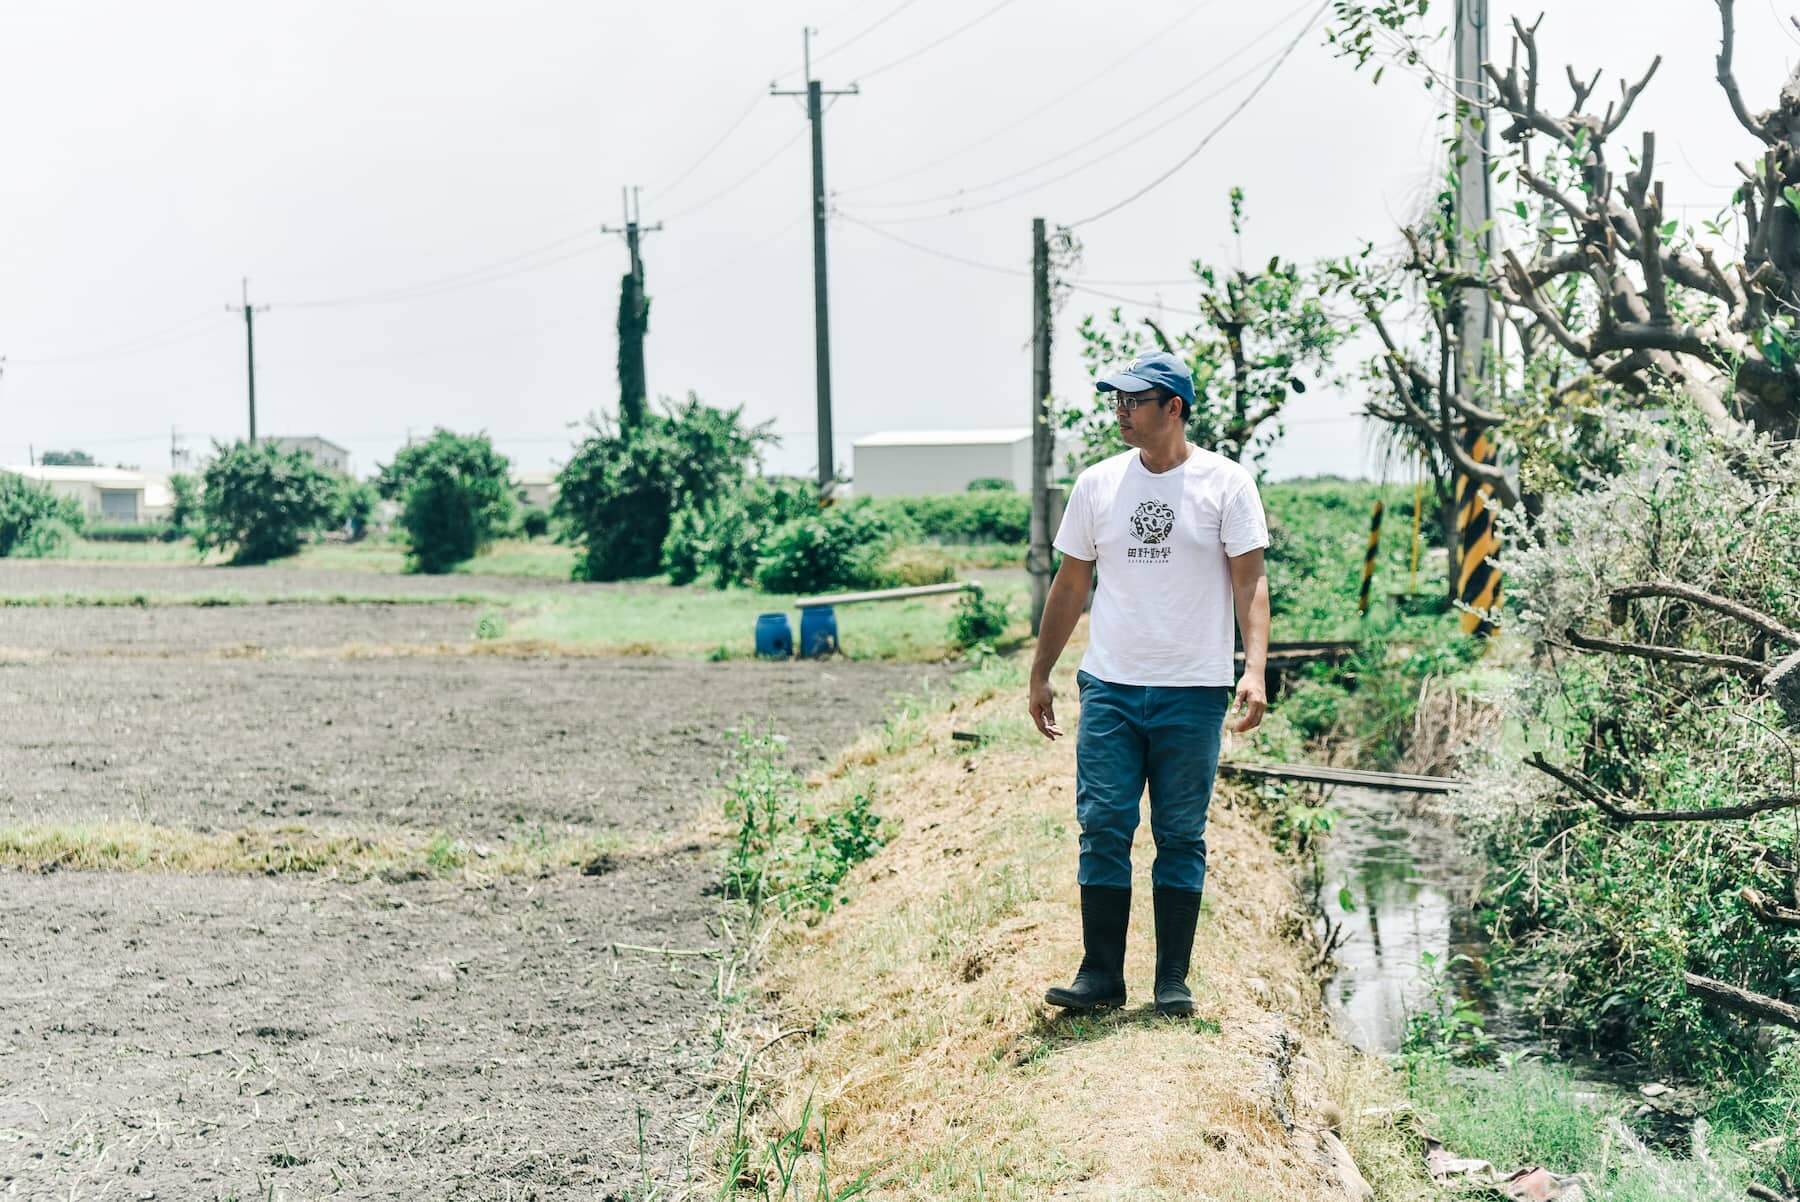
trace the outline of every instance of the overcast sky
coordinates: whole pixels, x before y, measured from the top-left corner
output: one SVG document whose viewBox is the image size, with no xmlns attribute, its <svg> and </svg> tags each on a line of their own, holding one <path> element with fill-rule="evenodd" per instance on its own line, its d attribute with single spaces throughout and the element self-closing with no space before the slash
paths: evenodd
<svg viewBox="0 0 1800 1202">
<path fill-rule="evenodd" d="M 1165 171 L 1216 128 L 1317 10 L 1317 1 L 1142 0 L 1101 5 L 1060 0 L 722 0 L 288 3 L 14 0 L 0 10 L 0 356 L 0 464 L 76 445 L 108 461 L 167 467 L 172 429 L 189 449 L 245 432 L 244 328 L 235 307 L 244 275 L 256 304 L 259 432 L 322 435 L 349 447 L 364 473 L 432 425 L 487 430 L 520 467 L 550 467 L 566 457 L 573 422 L 616 403 L 614 320 L 624 247 L 596 227 L 619 220 L 619 187 L 641 185 L 644 219 L 666 223 L 644 246 L 653 311 L 648 351 L 652 392 L 741 406 L 785 436 L 773 467 L 809 473 L 815 461 L 808 155 L 802 106 L 766 95 L 771 79 L 798 86 L 802 25 L 817 26 L 816 71 L 829 88 L 862 82 L 827 114 L 827 177 L 841 214 L 830 229 L 833 355 L 839 461 L 847 467 L 853 438 L 876 430 L 1024 425 L 1030 406 L 1029 220 L 1080 221 Z M 1439 95 L 1392 69 L 1378 87 L 1332 56 L 1316 24 L 1267 88 L 1181 171 L 1137 202 L 1080 228 L 1088 286 L 1181 310 L 1195 303 L 1182 278 L 1192 257 L 1235 262 L 1225 214 L 1229 186 L 1247 188 L 1250 216 L 1241 258 L 1322 256 L 1389 239 L 1434 185 Z M 1712 79 L 1719 20 L 1712 0 L 1557 0 L 1541 30 L 1551 101 L 1564 102 L 1563 62 L 1637 74 L 1657 52 L 1666 58 L 1632 125 L 1657 129 L 1669 201 L 1709 215 L 1734 187 L 1733 160 L 1755 153 Z M 1290 409 L 1290 433 L 1268 462 L 1271 475 L 1374 472 L 1354 396 L 1314 387 Z M 1752 109 L 1770 105 L 1800 46 L 1780 0 L 1742 0 L 1738 74 Z M 1074 323 L 1112 302 L 1077 292 L 1059 316 L 1055 373 L 1060 396 L 1087 390 Z M 1505 19 L 1541 8 L 1496 3 L 1492 56 L 1506 55 Z"/>
</svg>

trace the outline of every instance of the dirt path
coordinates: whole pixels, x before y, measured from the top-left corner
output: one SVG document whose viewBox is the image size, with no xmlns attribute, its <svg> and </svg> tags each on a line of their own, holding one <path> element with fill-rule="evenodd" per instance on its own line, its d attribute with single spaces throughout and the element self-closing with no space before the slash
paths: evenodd
<svg viewBox="0 0 1800 1202">
<path fill-rule="evenodd" d="M 62 594 L 237 595 L 256 600 L 301 594 L 452 599 L 459 595 L 510 597 L 516 595 L 550 595 L 624 586 L 580 584 L 543 578 L 456 574 L 433 576 L 266 565 L 247 567 L 171 564 L 104 563 L 0 558 L 0 596 L 14 597 Z"/>
<path fill-rule="evenodd" d="M 717 1013 L 713 958 L 612 953 L 613 944 L 719 950 L 716 849 L 676 846 L 622 857 L 606 874 L 408 882 L 0 870 L 0 1197 L 228 1198 L 616 1198 L 639 1174 L 639 1112 L 652 1179 L 679 1181 L 696 1109 L 715 1083 L 705 1075 Z M 159 658 L 84 653 L 69 638 L 54 658 L 0 664 L 0 828 L 121 817 L 209 831 L 292 823 L 318 830 L 435 831 L 496 841 L 546 826 L 663 847 L 706 806 L 737 727 L 774 724 L 801 768 L 821 762 L 905 693 L 947 672 L 917 665 L 704 663 L 666 660 L 226 658 L 207 650 L 212 610 L 182 610 L 201 626 L 162 628 Z M 341 606 L 292 607 L 297 645 L 318 647 L 344 635 Z"/>
</svg>

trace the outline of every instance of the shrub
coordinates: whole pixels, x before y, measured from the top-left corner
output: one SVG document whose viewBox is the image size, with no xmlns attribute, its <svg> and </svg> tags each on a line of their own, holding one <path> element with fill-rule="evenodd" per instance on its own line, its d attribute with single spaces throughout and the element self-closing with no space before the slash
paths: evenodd
<svg viewBox="0 0 1800 1202">
<path fill-rule="evenodd" d="M 486 434 L 460 436 L 440 427 L 427 441 L 404 448 L 391 464 L 382 469 L 377 483 L 382 496 L 401 503 L 400 523 L 408 536 L 410 564 L 416 571 L 440 575 L 479 552 L 510 524 L 514 504 L 510 488 L 508 459 L 496 452 Z"/>
<path fill-rule="evenodd" d="M 1029 541 L 1030 501 L 1028 495 L 1009 489 L 1005 491 L 976 491 L 958 494 L 873 498 L 872 502 L 881 512 L 898 515 L 915 527 L 923 538 L 946 543 L 1023 543 Z"/>
<path fill-rule="evenodd" d="M 172 505 L 162 536 L 163 540 L 171 542 L 186 537 L 196 536 L 201 524 L 201 503 L 198 483 L 194 475 L 187 473 L 174 473 L 169 478 L 168 483 L 172 498 Z"/>
<path fill-rule="evenodd" d="M 964 594 L 952 613 L 949 629 L 951 639 L 957 646 L 967 649 L 983 643 L 992 644 L 1004 636 L 1011 622 L 1010 603 L 1004 599 L 989 600 L 981 589 L 974 589 Z"/>
<path fill-rule="evenodd" d="M 702 509 L 684 508 L 675 515 L 662 549 L 662 567 L 673 583 L 684 584 L 708 575 L 716 588 L 755 584 L 758 551 L 775 528 L 818 511 L 815 489 L 810 482 L 788 478 L 753 478 L 737 489 L 722 494 Z"/>
<path fill-rule="evenodd" d="M 691 394 L 687 402 L 622 431 L 598 421 L 559 475 L 559 493 L 553 510 L 580 551 L 574 570 L 576 579 L 609 580 L 652 575 L 661 569 L 663 548 L 674 514 L 685 508 L 703 513 L 716 499 L 740 486 L 757 460 L 762 447 L 775 441 L 765 426 L 745 427 L 739 409 L 719 410 L 706 406 Z"/>
<path fill-rule="evenodd" d="M 982 477 L 971 481 L 967 487 L 967 491 L 972 492 L 994 491 L 1001 492 L 1015 491 L 1012 481 L 1004 478 L 990 477 Z"/>
<path fill-rule="evenodd" d="M 232 548 L 233 564 L 259 564 L 296 553 L 307 535 L 325 526 L 331 519 L 334 482 L 305 451 L 283 453 L 273 442 L 236 443 L 227 448 L 215 443 L 218 454 L 205 471 L 201 507 L 202 525 L 195 538 L 200 547 Z"/>
<path fill-rule="evenodd" d="M 880 566 L 880 572 L 889 585 L 897 587 L 916 586 L 945 583 L 955 578 L 956 564 L 941 551 L 925 545 L 898 546 L 886 556 Z"/>
<path fill-rule="evenodd" d="M 340 476 L 336 482 L 332 519 L 334 525 L 346 531 L 351 541 L 359 541 L 365 536 L 379 496 L 378 490 L 373 483 Z"/>
<path fill-rule="evenodd" d="M 114 542 L 152 542 L 163 537 L 164 527 L 156 524 L 112 522 L 87 524 L 82 535 L 91 541 Z"/>
<path fill-rule="evenodd" d="M 520 520 L 520 532 L 527 539 L 536 539 L 545 537 L 549 534 L 550 516 L 546 509 L 534 506 L 524 508 Z"/>
<path fill-rule="evenodd" d="M 906 529 L 864 500 L 837 505 L 788 522 L 771 533 L 756 568 L 756 586 L 768 592 L 805 594 L 852 588 L 876 588 L 887 584 L 880 565 Z"/>
<path fill-rule="evenodd" d="M 79 505 L 72 499 L 58 497 L 49 489 L 15 475 L 0 473 L 0 556 L 36 557 L 51 553 L 81 530 L 84 518 Z"/>
</svg>

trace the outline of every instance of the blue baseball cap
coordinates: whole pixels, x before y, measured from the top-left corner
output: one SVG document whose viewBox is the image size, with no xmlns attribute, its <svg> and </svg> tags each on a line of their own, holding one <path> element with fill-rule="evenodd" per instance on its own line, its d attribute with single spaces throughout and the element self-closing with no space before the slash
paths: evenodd
<svg viewBox="0 0 1800 1202">
<path fill-rule="evenodd" d="M 1191 409 L 1195 402 L 1195 392 L 1190 368 L 1177 356 L 1164 350 L 1141 355 L 1127 370 L 1103 377 L 1096 382 L 1096 391 L 1101 392 L 1113 391 L 1136 392 L 1153 387 L 1161 387 L 1183 399 Z"/>
</svg>

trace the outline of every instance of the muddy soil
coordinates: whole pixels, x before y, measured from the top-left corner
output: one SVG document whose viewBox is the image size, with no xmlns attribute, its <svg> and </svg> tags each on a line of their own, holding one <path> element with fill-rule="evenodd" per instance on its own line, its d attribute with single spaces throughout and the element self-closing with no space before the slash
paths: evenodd
<svg viewBox="0 0 1800 1202">
<path fill-rule="evenodd" d="M 710 807 L 736 728 L 774 726 L 800 769 L 823 763 L 904 693 L 949 673 L 921 665 L 708 663 L 658 659 L 233 657 L 208 649 L 223 610 L 179 609 L 195 626 L 142 627 L 164 649 L 155 656 L 107 654 L 102 623 L 87 654 L 70 634 L 52 657 L 0 662 L 0 825 L 120 816 L 207 830 L 286 822 L 319 829 L 427 830 L 498 841 L 542 827 L 616 833 L 641 848 L 602 873 L 501 878 L 489 883 L 0 870 L 0 1197 L 619 1199 L 642 1178 L 678 1186 L 699 1110 L 715 1088 L 716 958 L 611 951 L 614 944 L 720 952 L 719 849 L 682 842 Z M 294 606 L 290 639 L 309 648 L 345 638 L 343 606 Z"/>
<path fill-rule="evenodd" d="M 0 607 L 0 659 L 55 655 L 167 655 L 200 652 L 246 654 L 261 650 L 298 650 L 361 645 L 367 647 L 471 642 L 484 606 L 447 603 L 427 605 L 335 605 L 227 606 L 190 610 L 183 607 Z"/>
<path fill-rule="evenodd" d="M 503 598 L 519 595 L 544 595 L 623 586 L 584 584 L 545 578 L 454 574 L 433 576 L 266 565 L 239 567 L 168 564 L 100 563 L 0 558 L 0 597 L 31 597 L 66 593 L 120 595 L 142 593 L 162 597 L 232 595 L 256 599 L 301 595 L 374 597 L 451 598 L 462 595 Z"/>
</svg>

